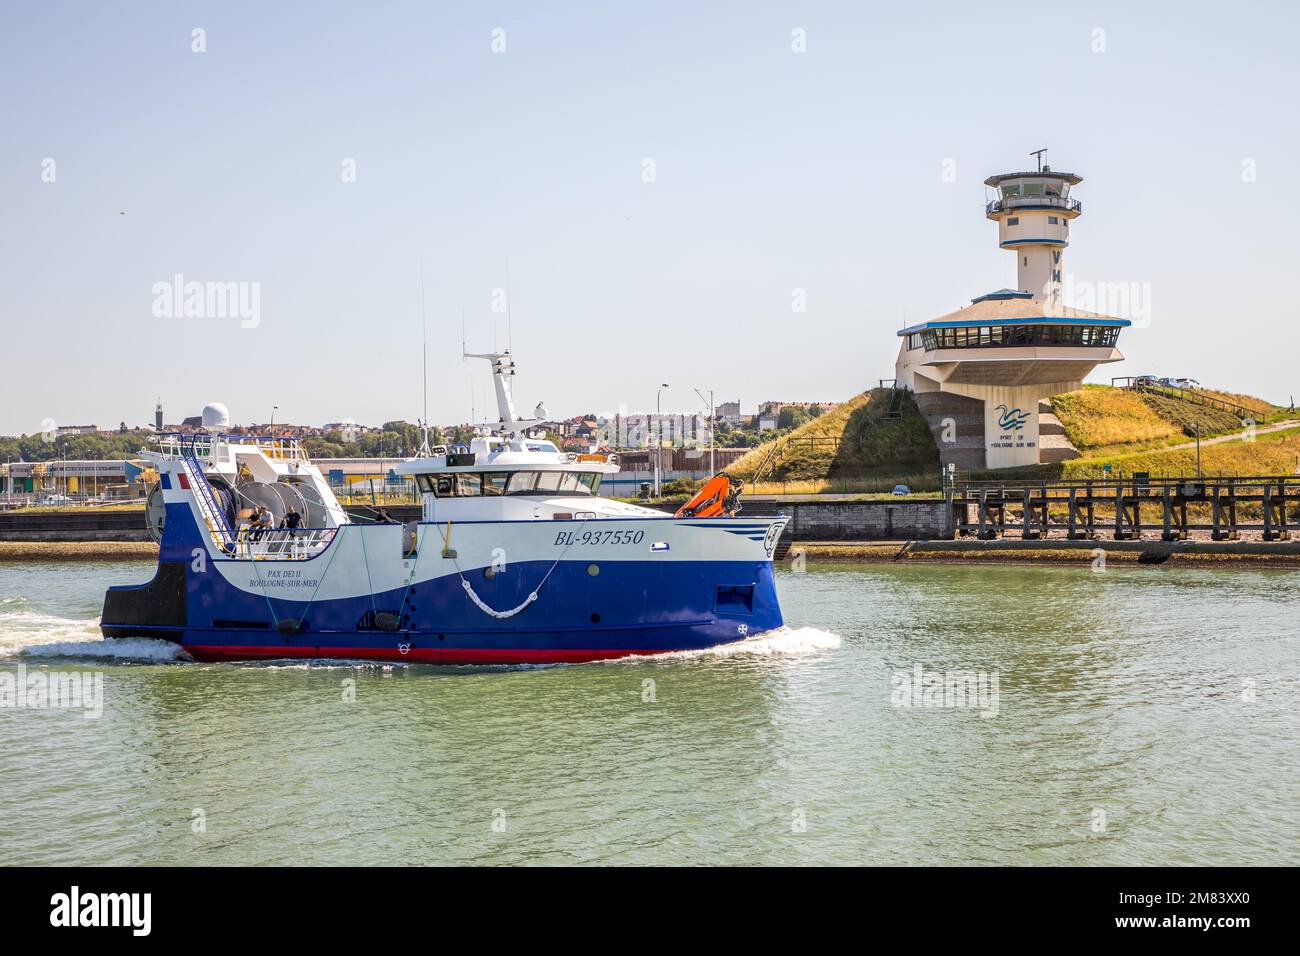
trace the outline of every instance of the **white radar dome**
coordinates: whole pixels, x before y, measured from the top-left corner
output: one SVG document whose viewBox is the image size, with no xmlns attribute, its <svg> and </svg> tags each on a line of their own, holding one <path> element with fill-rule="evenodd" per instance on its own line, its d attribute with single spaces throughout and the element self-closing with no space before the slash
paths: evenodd
<svg viewBox="0 0 1300 956">
<path fill-rule="evenodd" d="M 226 405 L 216 402 L 205 404 L 202 411 L 202 425 L 205 430 L 213 430 L 225 428 L 229 425 L 229 413 Z"/>
</svg>

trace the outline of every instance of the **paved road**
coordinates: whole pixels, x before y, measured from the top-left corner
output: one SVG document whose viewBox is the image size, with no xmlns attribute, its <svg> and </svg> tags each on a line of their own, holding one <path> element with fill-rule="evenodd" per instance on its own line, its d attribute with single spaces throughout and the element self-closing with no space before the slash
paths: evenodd
<svg viewBox="0 0 1300 956">
<path fill-rule="evenodd" d="M 1300 419 L 1293 419 L 1263 427 L 1256 427 L 1255 436 L 1293 428 L 1300 427 Z M 1202 439 L 1200 443 L 1202 447 L 1214 444 L 1245 440 L 1240 432 L 1212 438 Z M 1158 452 L 1196 448 L 1196 441 L 1179 444 L 1150 449 L 1149 452 Z"/>
</svg>

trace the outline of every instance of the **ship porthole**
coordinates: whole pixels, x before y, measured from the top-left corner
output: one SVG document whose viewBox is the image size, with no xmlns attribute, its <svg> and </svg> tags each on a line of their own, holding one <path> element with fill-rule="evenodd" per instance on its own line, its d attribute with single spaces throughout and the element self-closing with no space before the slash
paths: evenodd
<svg viewBox="0 0 1300 956">
<path fill-rule="evenodd" d="M 590 619 L 592 623 L 599 623 L 601 619 L 600 614 L 594 612 L 590 615 Z"/>
<path fill-rule="evenodd" d="M 600 573 L 600 569 L 599 565 L 595 563 L 590 563 L 587 568 L 587 573 L 591 576 L 596 576 Z"/>
<path fill-rule="evenodd" d="M 484 577 L 490 580 L 496 576 L 496 572 L 493 567 L 489 566 L 484 569 Z"/>
</svg>

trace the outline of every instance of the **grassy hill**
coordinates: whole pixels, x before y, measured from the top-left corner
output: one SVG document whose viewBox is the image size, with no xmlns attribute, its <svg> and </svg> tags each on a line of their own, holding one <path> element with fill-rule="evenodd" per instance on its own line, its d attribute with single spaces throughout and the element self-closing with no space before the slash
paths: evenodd
<svg viewBox="0 0 1300 956">
<path fill-rule="evenodd" d="M 760 481 L 750 490 L 798 493 L 887 491 L 895 483 L 907 483 L 916 491 L 938 488 L 938 456 L 930 431 L 910 396 L 905 394 L 896 418 L 889 417 L 890 389 L 868 391 L 781 438 L 755 448 L 732 465 L 727 471 L 752 482 L 761 469 Z M 1105 464 L 1110 464 L 1112 477 L 1146 470 L 1155 476 L 1195 473 L 1195 450 L 1170 448 L 1191 441 L 1200 421 L 1202 439 L 1242 434 L 1242 422 L 1236 413 L 1166 397 L 1099 385 L 1092 385 L 1053 398 L 1054 410 L 1081 457 L 1070 462 L 972 474 L 975 479 L 1018 478 L 1103 477 Z M 1289 473 L 1300 466 L 1300 430 L 1258 435 L 1255 442 L 1234 441 L 1202 446 L 1202 469 L 1207 474 L 1256 474 Z M 1252 411 L 1259 426 L 1299 415 L 1251 396 L 1203 390 L 1207 394 L 1239 404 Z"/>
<path fill-rule="evenodd" d="M 728 467 L 728 472 L 751 481 L 759 470 L 761 482 L 832 482 L 841 477 L 880 478 L 882 482 L 906 481 L 906 476 L 918 474 L 938 475 L 938 456 L 929 428 L 909 395 L 903 393 L 894 418 L 890 416 L 891 389 L 874 389 L 858 396 L 776 440 L 757 447 Z"/>
<path fill-rule="evenodd" d="M 1210 445 L 1203 444 L 1201 451 L 1202 474 L 1209 476 L 1229 475 L 1246 476 L 1300 474 L 1300 427 L 1293 429 L 1258 435 L 1254 441 L 1231 441 Z M 1178 477 L 1196 474 L 1196 448 L 1173 449 L 1155 449 L 1127 454 L 1108 454 L 1081 458 L 1063 463 L 1059 472 L 1060 477 L 1081 479 L 1106 477 L 1105 464 L 1112 466 L 1108 477 L 1129 476 L 1136 472 L 1147 472 L 1153 477 Z"/>
<path fill-rule="evenodd" d="M 1050 401 L 1070 441 L 1084 457 L 1141 451 L 1181 443 L 1196 435 L 1196 425 L 1199 420 L 1202 438 L 1229 434 L 1243 430 L 1242 419 L 1234 412 L 1163 396 L 1100 385 L 1086 385 L 1080 390 L 1056 396 Z M 1252 413 L 1257 425 L 1287 417 L 1285 410 L 1255 397 L 1204 390 L 1205 394 L 1244 406 Z"/>
</svg>

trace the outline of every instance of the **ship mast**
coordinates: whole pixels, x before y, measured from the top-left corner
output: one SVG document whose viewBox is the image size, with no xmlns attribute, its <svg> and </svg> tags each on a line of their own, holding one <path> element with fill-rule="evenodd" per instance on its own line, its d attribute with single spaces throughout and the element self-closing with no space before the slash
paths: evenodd
<svg viewBox="0 0 1300 956">
<path fill-rule="evenodd" d="M 539 403 L 533 413 L 538 417 L 523 419 L 519 418 L 515 409 L 510 378 L 515 375 L 515 365 L 509 349 L 502 352 L 482 353 L 463 353 L 463 358 L 477 358 L 487 360 L 491 365 L 499 418 L 498 422 L 487 425 L 506 436 L 518 436 L 542 424 L 545 419 L 545 408 Z"/>
</svg>

